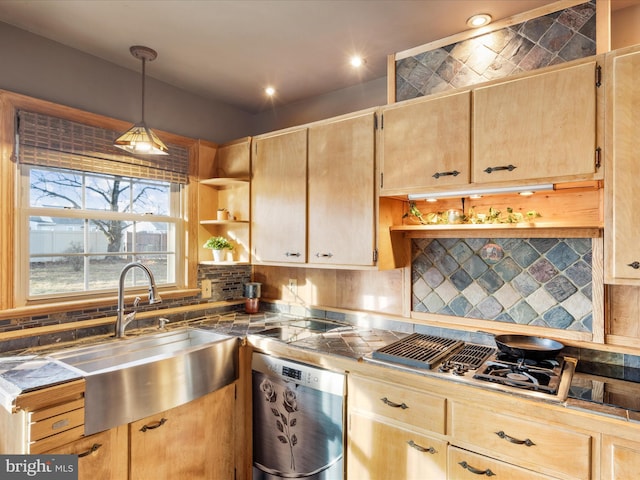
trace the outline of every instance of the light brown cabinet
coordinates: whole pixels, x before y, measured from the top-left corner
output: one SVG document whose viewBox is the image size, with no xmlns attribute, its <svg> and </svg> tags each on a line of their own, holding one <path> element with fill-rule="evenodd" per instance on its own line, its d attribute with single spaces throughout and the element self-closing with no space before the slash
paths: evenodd
<svg viewBox="0 0 640 480">
<path fill-rule="evenodd" d="M 383 107 L 381 111 L 381 166 L 380 191 L 382 195 L 421 193 L 425 188 L 467 185 L 470 181 L 470 150 L 471 94 L 468 90 L 453 94 L 424 98 L 416 101 Z"/>
<path fill-rule="evenodd" d="M 640 197 L 637 190 L 637 180 L 640 176 L 640 149 L 636 146 L 640 135 L 640 86 L 637 81 L 640 76 L 640 49 L 637 47 L 613 52 L 607 56 L 605 151 L 606 164 L 605 181 L 605 283 L 617 284 L 640 285 L 640 250 L 637 245 L 640 234 L 640 225 L 637 220 L 637 214 L 640 208 Z"/>
<path fill-rule="evenodd" d="M 234 478 L 235 447 L 234 440 L 235 384 L 231 384 L 217 391 L 183 405 L 129 424 L 130 479 L 154 479 L 158 480 L 183 478 L 194 479 L 223 479 Z"/>
<path fill-rule="evenodd" d="M 199 145 L 199 182 L 198 189 L 199 231 L 198 239 L 200 251 L 200 263 L 212 263 L 212 251 L 201 247 L 209 236 L 224 236 L 234 244 L 233 251 L 224 253 L 228 256 L 223 261 L 249 263 L 250 243 L 250 154 L 251 138 L 247 137 L 218 147 L 201 141 Z M 226 212 L 223 218 L 218 218 L 218 209 Z"/>
<path fill-rule="evenodd" d="M 473 136 L 472 183 L 507 182 L 540 179 L 558 180 L 563 178 L 568 180 L 588 178 L 597 172 L 596 159 L 596 70 L 597 64 L 593 57 L 585 61 L 581 61 L 540 73 L 503 81 L 474 89 L 472 127 Z"/>
<path fill-rule="evenodd" d="M 602 464 L 601 480 L 637 480 L 640 470 L 640 443 L 621 438 L 606 435 L 603 436 L 602 455 L 601 466 Z"/>
<path fill-rule="evenodd" d="M 368 480 L 395 478 L 404 478 L 412 480 L 427 478 L 437 480 L 446 478 L 446 454 L 447 442 L 441 437 L 445 432 L 445 399 L 412 389 L 351 374 L 348 378 L 348 456 L 347 460 L 348 478 Z"/>
<path fill-rule="evenodd" d="M 591 452 L 591 435 L 546 423 L 494 412 L 486 408 L 480 410 L 478 406 L 459 402 L 452 402 L 450 411 L 452 443 L 459 447 L 536 472 L 552 475 L 556 474 L 560 478 L 590 479 L 592 457 Z M 475 465 L 475 468 L 484 469 Z"/>
<path fill-rule="evenodd" d="M 251 200 L 252 224 L 251 236 L 252 258 L 253 263 L 306 263 L 307 171 L 307 129 L 303 128 L 265 136 L 255 137 L 253 146 Z"/>
<path fill-rule="evenodd" d="M 550 480 L 556 477 L 541 474 L 499 461 L 495 459 L 481 455 L 449 445 L 448 458 L 448 479 L 453 480 L 474 480 L 478 478 L 491 477 L 495 477 L 501 479 L 536 480 Z"/>
<path fill-rule="evenodd" d="M 128 478 L 128 449 L 127 426 L 123 426 L 84 437 L 73 442 L 51 450 L 45 453 L 72 455 L 78 455 L 78 480 L 120 480 Z"/>
<path fill-rule="evenodd" d="M 375 113 L 369 112 L 310 126 L 308 133 L 308 248 L 310 264 L 321 264 L 371 266 L 375 264 L 375 189 L 374 185 L 375 131 Z"/>
</svg>

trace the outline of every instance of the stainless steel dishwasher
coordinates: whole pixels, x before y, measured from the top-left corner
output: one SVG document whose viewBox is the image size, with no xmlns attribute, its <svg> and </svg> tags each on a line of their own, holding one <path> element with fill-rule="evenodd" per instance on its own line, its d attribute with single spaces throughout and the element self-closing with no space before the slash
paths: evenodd
<svg viewBox="0 0 640 480">
<path fill-rule="evenodd" d="M 344 476 L 344 461 L 345 375 L 296 362 L 254 352 L 252 359 L 253 425 L 253 480 L 266 480 L 286 478 L 301 478 L 317 480 L 342 480 Z"/>
</svg>

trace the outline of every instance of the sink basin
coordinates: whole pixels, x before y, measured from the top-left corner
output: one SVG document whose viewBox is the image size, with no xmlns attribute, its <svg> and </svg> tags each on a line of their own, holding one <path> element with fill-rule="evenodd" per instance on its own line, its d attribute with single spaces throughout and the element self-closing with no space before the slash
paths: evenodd
<svg viewBox="0 0 640 480">
<path fill-rule="evenodd" d="M 176 407 L 228 385 L 238 378 L 239 338 L 196 328 L 182 328 L 167 332 L 120 340 L 66 350 L 49 356 L 80 372 L 86 380 L 85 405 L 85 435 L 98 432 Z"/>
</svg>

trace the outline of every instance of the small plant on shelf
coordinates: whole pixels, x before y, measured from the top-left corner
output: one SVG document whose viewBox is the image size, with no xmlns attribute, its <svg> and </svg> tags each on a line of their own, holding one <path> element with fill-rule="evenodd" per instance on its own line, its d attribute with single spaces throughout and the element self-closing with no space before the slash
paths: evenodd
<svg viewBox="0 0 640 480">
<path fill-rule="evenodd" d="M 235 247 L 229 240 L 222 236 L 212 236 L 207 240 L 203 246 L 205 248 L 215 250 L 222 250 L 226 249 L 231 250 Z"/>
</svg>

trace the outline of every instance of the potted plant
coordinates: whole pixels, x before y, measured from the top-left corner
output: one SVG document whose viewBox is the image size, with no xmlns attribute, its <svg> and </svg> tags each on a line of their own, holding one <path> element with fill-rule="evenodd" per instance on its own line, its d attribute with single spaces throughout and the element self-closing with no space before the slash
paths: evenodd
<svg viewBox="0 0 640 480">
<path fill-rule="evenodd" d="M 225 208 L 219 208 L 217 211 L 217 220 L 220 221 L 228 220 L 229 218 L 229 211 Z"/>
<path fill-rule="evenodd" d="M 214 261 L 222 261 L 222 250 L 233 250 L 234 246 L 229 240 L 222 236 L 212 236 L 207 240 L 203 246 L 203 248 L 207 248 L 212 250 L 213 254 Z"/>
</svg>

